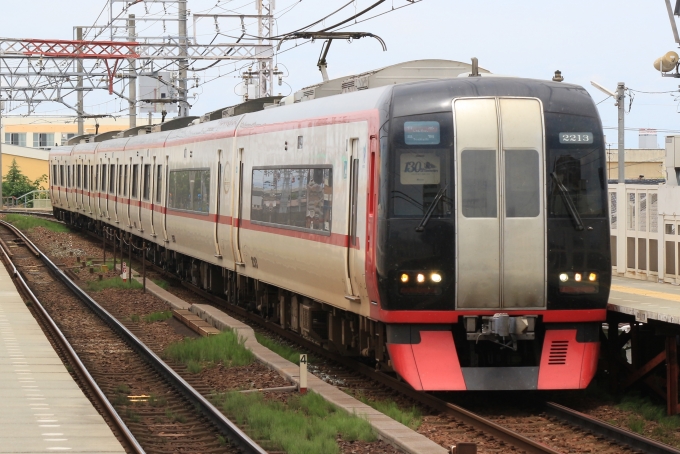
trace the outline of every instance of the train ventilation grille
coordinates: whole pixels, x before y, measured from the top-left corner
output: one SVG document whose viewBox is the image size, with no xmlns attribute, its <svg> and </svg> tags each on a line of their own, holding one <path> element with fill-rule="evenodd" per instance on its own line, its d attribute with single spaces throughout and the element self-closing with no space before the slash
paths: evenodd
<svg viewBox="0 0 680 454">
<path fill-rule="evenodd" d="M 548 365 L 565 365 L 567 357 L 569 341 L 567 340 L 555 340 L 557 341 L 552 341 L 550 349 Z"/>
</svg>

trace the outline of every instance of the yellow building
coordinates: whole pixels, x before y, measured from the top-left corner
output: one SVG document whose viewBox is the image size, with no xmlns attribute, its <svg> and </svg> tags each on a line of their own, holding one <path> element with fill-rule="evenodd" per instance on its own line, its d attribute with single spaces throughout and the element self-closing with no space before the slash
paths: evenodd
<svg viewBox="0 0 680 454">
<path fill-rule="evenodd" d="M 22 174 L 28 177 L 31 182 L 35 181 L 43 175 L 49 176 L 49 152 L 46 150 L 15 146 L 14 145 L 2 144 L 2 174 L 4 179 L 11 165 L 13 160 L 16 160 L 18 166 Z M 48 188 L 48 183 L 44 182 L 44 187 Z"/>
<path fill-rule="evenodd" d="M 42 148 L 52 147 L 66 144 L 67 140 L 77 135 L 78 129 L 77 123 L 74 118 L 64 117 L 50 117 L 31 116 L 27 117 L 2 117 L 2 135 L 1 139 L 4 143 L 23 147 Z M 122 117 L 117 119 L 109 118 L 89 119 L 85 119 L 84 134 L 92 134 L 129 129 L 129 117 Z M 138 117 L 138 124 L 141 124 Z"/>
</svg>

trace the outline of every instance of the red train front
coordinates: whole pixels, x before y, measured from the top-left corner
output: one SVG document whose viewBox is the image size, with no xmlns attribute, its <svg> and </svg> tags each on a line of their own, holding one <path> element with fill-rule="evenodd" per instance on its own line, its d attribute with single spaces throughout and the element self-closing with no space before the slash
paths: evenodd
<svg viewBox="0 0 680 454">
<path fill-rule="evenodd" d="M 386 324 L 386 341 L 392 368 L 418 390 L 488 390 L 585 389 L 595 374 L 598 356 L 600 323 L 604 321 L 611 277 L 604 146 L 601 122 L 590 96 L 580 87 L 551 82 L 479 77 L 394 87 L 388 121 L 380 132 L 381 158 L 377 164 L 378 208 L 375 221 L 369 214 L 368 227 L 376 237 L 375 270 L 367 269 L 369 293 L 372 301 L 371 318 Z"/>
</svg>

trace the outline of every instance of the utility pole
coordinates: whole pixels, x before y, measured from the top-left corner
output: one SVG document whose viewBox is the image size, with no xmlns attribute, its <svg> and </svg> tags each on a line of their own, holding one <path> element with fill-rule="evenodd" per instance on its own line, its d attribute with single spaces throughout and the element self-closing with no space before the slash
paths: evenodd
<svg viewBox="0 0 680 454">
<path fill-rule="evenodd" d="M 77 67 L 77 71 L 79 75 L 77 77 L 77 112 L 78 136 L 84 135 L 84 104 L 83 81 L 83 77 L 82 75 L 84 71 L 83 63 L 82 59 L 78 59 Z M 83 28 L 78 26 L 77 31 L 77 40 L 82 42 L 83 36 Z"/>
<path fill-rule="evenodd" d="M 627 263 L 627 215 L 628 197 L 625 184 L 625 131 L 624 126 L 625 104 L 625 83 L 619 82 L 617 86 L 616 95 L 616 104 L 618 108 L 618 184 L 616 185 L 617 211 L 617 273 L 621 276 L 625 274 Z"/>
<path fill-rule="evenodd" d="M 2 117 L 4 106 L 4 100 L 3 102 L 0 94 L 0 209 L 4 208 L 2 189 L 2 182 L 3 178 L 2 171 L 2 144 L 4 140 L 4 137 L 2 129 Z M 2 78 L 0 78 L 0 85 L 2 82 Z"/>
<path fill-rule="evenodd" d="M 625 83 L 619 82 L 617 86 L 617 90 L 618 122 L 618 183 L 623 184 L 625 183 L 625 131 L 624 127 L 625 119 Z"/>
<path fill-rule="evenodd" d="M 137 109 L 136 105 L 137 101 L 137 90 L 136 83 L 137 85 L 136 70 L 136 59 L 130 59 L 129 64 L 129 127 L 133 128 L 137 126 Z M 128 24 L 128 34 L 130 42 L 134 42 L 136 38 L 135 15 L 130 13 Z"/>
<path fill-rule="evenodd" d="M 188 104 L 187 81 L 187 71 L 188 67 L 187 52 L 187 0 L 179 0 L 178 6 L 179 8 L 178 22 L 179 28 L 179 51 L 180 59 L 178 63 L 179 65 L 179 97 L 180 101 L 179 110 L 179 117 L 185 117 L 189 116 L 190 109 Z"/>
<path fill-rule="evenodd" d="M 266 44 L 271 45 L 271 41 L 272 29 L 273 20 L 272 19 L 274 4 L 273 0 L 257 0 L 258 24 L 258 44 L 262 45 Z M 258 72 L 258 85 L 259 83 L 258 97 L 262 98 L 273 94 L 273 59 L 259 61 Z"/>
</svg>

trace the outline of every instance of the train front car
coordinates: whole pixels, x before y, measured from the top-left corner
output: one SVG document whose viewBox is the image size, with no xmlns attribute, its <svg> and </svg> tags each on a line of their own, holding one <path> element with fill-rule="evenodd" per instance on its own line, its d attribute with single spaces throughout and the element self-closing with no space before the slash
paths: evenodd
<svg viewBox="0 0 680 454">
<path fill-rule="evenodd" d="M 393 369 L 418 390 L 488 390 L 581 389 L 587 387 L 596 372 L 599 348 L 599 327 L 605 319 L 611 276 L 609 223 L 607 217 L 604 139 L 600 119 L 590 96 L 582 87 L 562 83 L 510 78 L 474 77 L 396 86 L 393 93 L 389 131 L 381 136 L 380 195 L 376 260 L 379 300 L 372 308 L 372 317 L 387 324 L 387 345 Z"/>
</svg>

